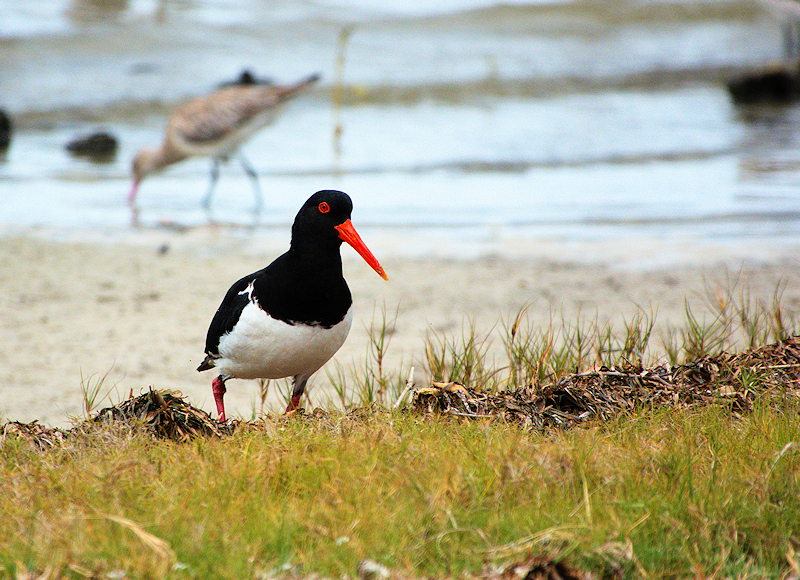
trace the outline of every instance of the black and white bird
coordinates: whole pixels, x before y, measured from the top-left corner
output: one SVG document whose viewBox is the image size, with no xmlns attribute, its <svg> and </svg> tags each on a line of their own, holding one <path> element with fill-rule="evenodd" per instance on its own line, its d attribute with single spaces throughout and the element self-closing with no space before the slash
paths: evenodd
<svg viewBox="0 0 800 580">
<path fill-rule="evenodd" d="M 207 356 L 197 370 L 217 369 L 219 374 L 211 383 L 220 422 L 226 420 L 223 398 L 226 391 L 225 383 L 229 379 L 273 379 L 293 377 L 294 386 L 287 412 L 297 408 L 309 378 L 327 362 L 344 343 L 352 324 L 352 304 L 351 293 L 343 276 L 340 249 L 343 240 L 351 245 L 382 278 L 389 280 L 382 267 L 361 239 L 351 223 L 352 201 L 348 195 L 340 191 L 327 190 L 317 192 L 306 201 L 295 218 L 289 250 L 263 269 L 240 279 L 230 288 L 213 318 L 208 332 L 205 351 Z"/>
</svg>

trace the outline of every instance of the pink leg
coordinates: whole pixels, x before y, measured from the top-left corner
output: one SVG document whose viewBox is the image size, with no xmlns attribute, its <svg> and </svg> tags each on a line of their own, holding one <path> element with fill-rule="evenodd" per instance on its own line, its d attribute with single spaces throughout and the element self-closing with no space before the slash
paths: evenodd
<svg viewBox="0 0 800 580">
<path fill-rule="evenodd" d="M 225 422 L 226 418 L 223 399 L 226 389 L 223 379 L 219 376 L 212 381 L 212 389 L 218 413 L 220 422 Z"/>
<path fill-rule="evenodd" d="M 304 392 L 306 384 L 310 376 L 299 375 L 294 377 L 294 383 L 291 401 L 290 402 L 286 409 L 286 413 L 296 410 L 299 406 L 301 397 Z"/>
<path fill-rule="evenodd" d="M 300 400 L 302 395 L 302 392 L 301 394 L 293 395 L 292 399 L 287 407 L 285 412 L 288 413 L 295 410 L 299 407 Z"/>
</svg>

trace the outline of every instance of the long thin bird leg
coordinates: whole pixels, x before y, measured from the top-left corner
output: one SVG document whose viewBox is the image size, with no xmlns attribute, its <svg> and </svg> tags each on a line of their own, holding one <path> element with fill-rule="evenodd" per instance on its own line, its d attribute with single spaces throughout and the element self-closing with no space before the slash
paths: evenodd
<svg viewBox="0 0 800 580">
<path fill-rule="evenodd" d="M 211 206 L 211 199 L 219 177 L 219 170 L 220 160 L 215 157 L 212 160 L 212 166 L 210 175 L 211 179 L 207 193 L 202 203 L 205 210 L 209 213 Z"/>
<path fill-rule="evenodd" d="M 243 154 L 239 153 L 239 160 L 245 172 L 251 180 L 253 188 L 256 204 L 254 208 L 254 214 L 259 215 L 263 206 L 263 197 L 260 186 L 257 173 L 249 163 Z"/>
<path fill-rule="evenodd" d="M 226 417 L 223 400 L 226 389 L 222 376 L 217 376 L 212 382 L 212 393 L 213 393 L 219 417 L 219 422 L 226 422 Z"/>
</svg>

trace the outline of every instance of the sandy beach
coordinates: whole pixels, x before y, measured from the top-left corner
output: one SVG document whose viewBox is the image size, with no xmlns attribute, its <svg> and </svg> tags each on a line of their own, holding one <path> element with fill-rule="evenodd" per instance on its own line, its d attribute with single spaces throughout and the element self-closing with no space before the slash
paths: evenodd
<svg viewBox="0 0 800 580">
<path fill-rule="evenodd" d="M 286 248 L 280 234 L 250 239 L 212 228 L 198 228 L 188 232 L 152 231 L 120 241 L 54 241 L 40 235 L 21 234 L 0 238 L 2 273 L 0 297 L 0 368 L 3 394 L 0 412 L 2 419 L 62 426 L 84 416 L 82 386 L 101 385 L 97 409 L 152 387 L 179 390 L 194 404 L 212 413 L 211 374 L 194 371 L 202 358 L 207 325 L 231 282 L 261 267 Z M 369 346 L 369 327 L 382 321 L 384 309 L 390 322 L 391 340 L 386 362 L 387 371 L 405 377 L 413 364 L 422 381 L 425 335 L 459 337 L 472 320 L 479 334 L 490 340 L 489 355 L 503 362 L 502 325 L 526 306 L 530 323 L 545 326 L 562 318 L 572 323 L 583 317 L 620 326 L 640 309 L 656 315 L 656 334 L 670 325 L 682 324 L 686 300 L 696 312 L 704 311 L 708 293 L 729 287 L 771 304 L 777 285 L 783 285 L 783 307 L 800 312 L 800 260 L 796 248 L 786 248 L 752 259 L 713 254 L 665 267 L 632 267 L 623 260 L 615 264 L 548 258 L 546 245 L 527 257 L 503 258 L 492 256 L 471 259 L 386 257 L 378 252 L 388 244 L 371 244 L 391 279 L 385 283 L 352 252 L 343 250 L 345 273 L 354 297 L 355 320 L 345 347 L 310 381 L 311 404 L 326 404 L 332 391 L 324 369 L 336 371 L 336 360 L 347 377 L 352 369 L 363 369 Z M 258 384 L 250 381 L 231 381 L 226 399 L 230 416 L 252 418 L 261 408 Z M 285 399 L 274 381 L 265 410 L 279 412 Z"/>
<path fill-rule="evenodd" d="M 210 373 L 199 374 L 208 324 L 230 285 L 286 251 L 289 225 L 301 203 L 314 191 L 335 186 L 353 196 L 353 222 L 390 277 L 385 283 L 350 248 L 343 248 L 346 277 L 353 293 L 355 318 L 349 338 L 326 370 L 363 370 L 369 353 L 369 327 L 388 317 L 391 340 L 385 364 L 386 371 L 404 379 L 413 364 L 422 383 L 426 335 L 458 339 L 471 324 L 488 342 L 487 355 L 503 367 L 503 324 L 524 308 L 534 329 L 583 318 L 620 328 L 640 310 L 657 316 L 652 358 L 665 328 L 683 323 L 686 301 L 698 315 L 719 287 L 769 303 L 781 283 L 785 309 L 800 310 L 799 108 L 742 110 L 731 101 L 727 81 L 781 60 L 781 25 L 761 7 L 738 1 L 708 3 L 691 10 L 675 10 L 671 3 L 537 3 L 455 2 L 443 3 L 267 3 L 245 0 L 223 10 L 220 3 L 102 3 L 73 1 L 68 8 L 52 1 L 33 11 L 20 3 L 7 3 L 4 19 L 6 74 L 0 78 L 0 102 L 14 120 L 13 144 L 0 155 L 0 341 L 0 418 L 62 426 L 85 415 L 82 390 L 101 386 L 97 409 L 149 388 L 179 390 L 196 406 L 214 412 Z M 318 72 L 323 79 L 243 147 L 265 190 L 265 211 L 254 221 L 250 179 L 235 165 L 223 167 L 213 206 L 215 226 L 200 204 L 209 183 L 208 159 L 188 160 L 148 179 L 140 191 L 141 229 L 129 228 L 130 169 L 137 150 L 161 142 L 166 116 L 181 104 L 246 71 L 281 84 Z M 117 157 L 98 163 L 68 154 L 64 144 L 100 129 L 118 138 Z M 249 418 L 261 411 L 257 384 L 232 380 L 225 400 L 230 415 Z M 311 379 L 309 405 L 325 405 L 332 393 L 324 370 Z M 274 413 L 284 407 L 281 385 L 274 384 L 265 408 Z"/>
</svg>

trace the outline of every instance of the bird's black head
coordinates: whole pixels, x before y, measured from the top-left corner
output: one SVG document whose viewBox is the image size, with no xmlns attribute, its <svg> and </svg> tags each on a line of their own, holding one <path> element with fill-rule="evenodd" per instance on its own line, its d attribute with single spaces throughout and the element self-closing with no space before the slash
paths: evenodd
<svg viewBox="0 0 800 580">
<path fill-rule="evenodd" d="M 353 207 L 351 199 L 346 193 L 334 190 L 323 190 L 316 193 L 307 200 L 296 216 L 292 229 L 292 238 L 293 244 L 304 239 L 327 239 L 336 240 L 337 248 L 341 241 L 338 232 L 335 228 L 350 219 Z"/>
<path fill-rule="evenodd" d="M 374 270 L 384 279 L 388 279 L 382 267 L 361 239 L 350 221 L 353 206 L 350 197 L 341 191 L 331 190 L 323 190 L 316 193 L 309 198 L 297 214 L 292 229 L 292 239 L 291 246 L 295 254 L 303 254 L 307 256 L 336 253 L 336 261 L 341 267 L 341 262 L 338 253 L 342 241 L 346 242 L 355 249 Z"/>
</svg>

